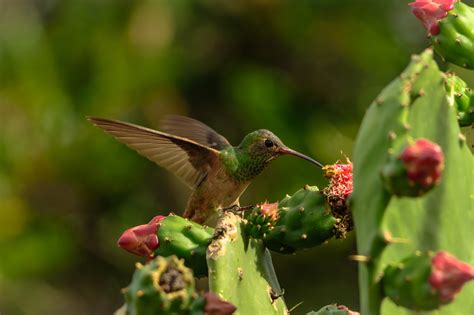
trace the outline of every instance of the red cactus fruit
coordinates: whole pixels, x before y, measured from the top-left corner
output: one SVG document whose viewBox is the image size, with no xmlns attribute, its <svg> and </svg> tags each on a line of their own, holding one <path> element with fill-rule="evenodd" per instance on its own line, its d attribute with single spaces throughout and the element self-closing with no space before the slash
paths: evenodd
<svg viewBox="0 0 474 315">
<path fill-rule="evenodd" d="M 432 270 L 429 280 L 431 286 L 439 295 L 441 302 L 450 302 L 458 294 L 464 284 L 469 281 L 474 279 L 474 267 L 462 262 L 455 257 L 443 251 L 439 251 L 431 260 Z"/>
<path fill-rule="evenodd" d="M 400 157 L 404 164 L 407 171 L 408 178 L 411 183 L 420 185 L 423 189 L 437 184 L 440 180 L 442 172 L 444 168 L 444 156 L 440 146 L 426 139 L 419 139 L 413 144 L 408 146 L 402 153 Z"/>
<path fill-rule="evenodd" d="M 206 302 L 204 309 L 204 311 L 205 315 L 229 315 L 233 314 L 236 310 L 237 309 L 234 305 L 219 298 L 218 296 L 211 292 L 207 292 L 204 294 L 204 298 Z"/>
<path fill-rule="evenodd" d="M 448 12 L 454 8 L 454 0 L 417 0 L 409 4 L 412 8 L 413 14 L 421 21 L 428 32 L 429 35 L 436 35 L 440 33 L 439 21 L 447 16 Z"/>
<path fill-rule="evenodd" d="M 149 257 L 153 257 L 154 250 L 156 250 L 159 246 L 159 242 L 158 238 L 156 234 L 158 229 L 158 225 L 160 221 L 167 217 L 159 215 L 154 217 L 149 223 L 141 225 L 128 229 L 122 234 L 117 243 L 118 247 L 122 248 L 133 254 L 140 256 Z"/>
</svg>

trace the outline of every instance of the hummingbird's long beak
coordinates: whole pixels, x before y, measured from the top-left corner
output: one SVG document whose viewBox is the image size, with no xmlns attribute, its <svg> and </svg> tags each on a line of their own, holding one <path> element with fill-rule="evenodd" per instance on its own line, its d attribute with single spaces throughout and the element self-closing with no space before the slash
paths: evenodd
<svg viewBox="0 0 474 315">
<path fill-rule="evenodd" d="M 278 150 L 279 153 L 288 155 L 292 155 L 303 159 L 317 165 L 318 166 L 322 168 L 323 166 L 323 164 L 303 154 L 291 149 L 287 147 L 280 147 Z"/>
</svg>

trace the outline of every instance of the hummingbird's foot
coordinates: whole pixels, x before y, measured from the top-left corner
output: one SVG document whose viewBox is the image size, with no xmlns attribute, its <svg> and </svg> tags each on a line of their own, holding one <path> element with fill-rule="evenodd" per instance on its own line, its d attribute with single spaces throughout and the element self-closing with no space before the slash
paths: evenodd
<svg viewBox="0 0 474 315">
<path fill-rule="evenodd" d="M 251 209 L 255 206 L 253 205 L 241 206 L 236 204 L 228 207 L 223 208 L 222 211 L 227 212 L 225 211 L 229 211 L 238 214 L 238 213 L 242 213 L 247 210 Z"/>
</svg>

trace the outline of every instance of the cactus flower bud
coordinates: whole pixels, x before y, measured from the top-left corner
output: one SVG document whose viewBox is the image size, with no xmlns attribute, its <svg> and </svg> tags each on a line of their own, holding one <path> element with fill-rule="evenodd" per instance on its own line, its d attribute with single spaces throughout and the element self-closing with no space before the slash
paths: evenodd
<svg viewBox="0 0 474 315">
<path fill-rule="evenodd" d="M 456 258 L 446 252 L 440 251 L 431 259 L 432 269 L 431 274 L 429 278 L 429 282 L 432 288 L 439 293 L 440 300 L 443 302 L 448 302 L 452 300 L 461 289 L 464 284 L 469 281 L 474 279 L 474 267 L 460 261 Z"/>
<path fill-rule="evenodd" d="M 204 298 L 206 302 L 204 309 L 204 311 L 205 315 L 229 315 L 233 314 L 236 310 L 236 307 L 232 304 L 223 300 L 221 300 L 218 296 L 211 292 L 207 292 L 204 294 Z"/>
<path fill-rule="evenodd" d="M 117 243 L 118 247 L 125 249 L 129 252 L 139 256 L 152 257 L 154 252 L 159 246 L 159 241 L 157 236 L 158 224 L 160 221 L 166 218 L 165 216 L 159 216 L 154 217 L 149 223 L 141 225 L 128 229 L 122 234 Z"/>
<path fill-rule="evenodd" d="M 430 35 L 435 35 L 439 34 L 440 30 L 439 25 L 439 21 L 447 16 L 448 12 L 454 8 L 454 0 L 418 0 L 409 4 L 412 8 L 413 13 L 423 24 L 426 29 Z"/>
<path fill-rule="evenodd" d="M 445 304 L 451 302 L 466 282 L 474 279 L 474 267 L 460 261 L 456 258 L 446 252 L 440 251 L 434 255 L 418 253 L 404 259 L 400 263 L 388 266 L 384 272 L 384 276 L 382 281 L 385 295 L 397 304 L 415 310 L 434 310 Z"/>
<path fill-rule="evenodd" d="M 391 155 L 387 163 L 382 170 L 382 175 L 386 188 L 392 193 L 398 196 L 409 196 L 413 197 L 422 195 L 431 189 L 440 182 L 442 173 L 444 168 L 444 156 L 440 146 L 426 139 L 418 139 L 416 142 L 405 147 L 399 155 Z"/>
</svg>

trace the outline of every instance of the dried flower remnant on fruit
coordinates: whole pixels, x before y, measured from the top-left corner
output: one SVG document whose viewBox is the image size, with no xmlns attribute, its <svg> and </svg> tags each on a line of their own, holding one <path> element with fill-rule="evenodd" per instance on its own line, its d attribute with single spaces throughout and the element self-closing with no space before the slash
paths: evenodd
<svg viewBox="0 0 474 315">
<path fill-rule="evenodd" d="M 439 183 L 444 167 L 444 156 L 440 146 L 426 139 L 419 139 L 413 144 L 408 146 L 401 154 L 400 158 L 403 162 L 406 169 L 409 182 L 420 185 L 423 188 L 431 187 Z"/>
<path fill-rule="evenodd" d="M 440 251 L 431 259 L 432 271 L 429 280 L 430 285 L 435 291 L 439 293 L 440 300 L 443 302 L 450 302 L 459 292 L 465 283 L 474 279 L 474 267 L 471 266 L 459 260 L 446 252 Z"/>
<path fill-rule="evenodd" d="M 345 200 L 351 194 L 353 189 L 352 176 L 352 164 L 350 160 L 347 160 L 347 164 L 341 164 L 327 165 L 323 167 L 325 177 L 330 178 L 330 184 L 325 190 L 325 194 L 328 196 L 336 196 Z"/>
<path fill-rule="evenodd" d="M 323 167 L 325 177 L 329 178 L 330 184 L 322 190 L 330 207 L 333 215 L 337 220 L 334 229 L 336 239 L 337 238 L 344 238 L 347 232 L 353 229 L 352 215 L 347 201 L 351 194 L 353 189 L 353 185 L 352 176 L 353 166 L 351 161 L 348 158 L 346 164 L 337 163 L 332 165 L 327 165 Z"/>
<path fill-rule="evenodd" d="M 440 33 L 439 21 L 447 16 L 448 12 L 454 8 L 454 0 L 417 0 L 409 4 L 412 8 L 413 13 L 422 23 L 428 32 L 429 35 L 436 35 Z"/>
<path fill-rule="evenodd" d="M 118 247 L 122 248 L 133 254 L 150 258 L 154 256 L 154 252 L 159 246 L 159 241 L 157 235 L 158 226 L 160 221 L 166 218 L 165 216 L 155 216 L 149 223 L 141 225 L 128 229 L 122 234 L 117 243 Z"/>
</svg>

